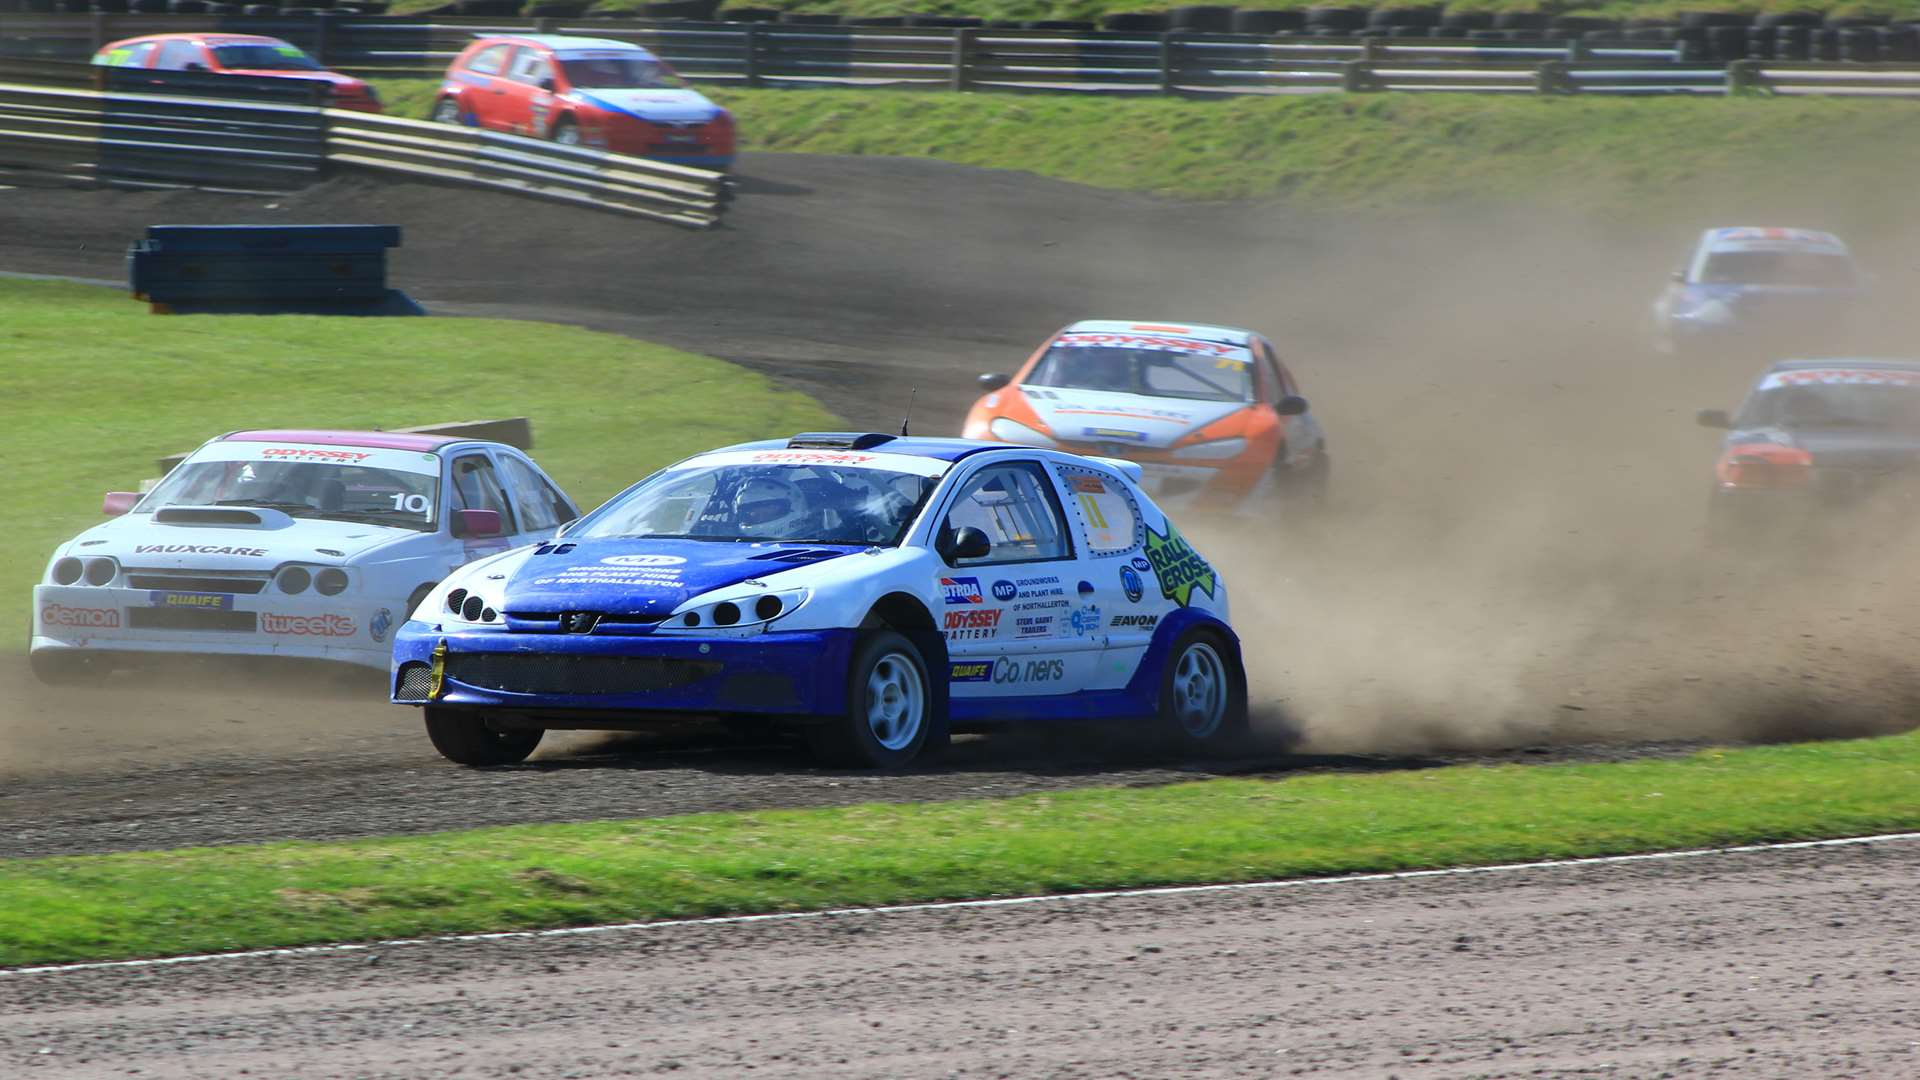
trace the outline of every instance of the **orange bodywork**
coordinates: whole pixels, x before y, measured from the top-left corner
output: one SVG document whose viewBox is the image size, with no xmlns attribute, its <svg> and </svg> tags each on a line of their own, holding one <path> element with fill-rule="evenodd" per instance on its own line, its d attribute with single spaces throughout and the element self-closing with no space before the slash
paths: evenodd
<svg viewBox="0 0 1920 1080">
<path fill-rule="evenodd" d="M 1040 432 L 1065 450 L 1097 456 L 1124 458 L 1148 466 L 1163 465 L 1214 470 L 1204 485 L 1203 498 L 1235 501 L 1250 493 L 1275 463 L 1286 442 L 1287 417 L 1280 416 L 1274 405 L 1283 391 L 1264 364 L 1254 364 L 1257 401 L 1185 434 L 1165 450 L 1065 437 L 1045 424 L 1020 388 L 1061 334 L 1052 335 L 1025 360 L 1006 387 L 982 395 L 969 410 L 961 434 L 966 438 L 1007 443 L 990 429 L 994 419 L 1004 418 Z M 1246 447 L 1232 458 L 1205 460 L 1177 456 L 1182 448 L 1229 438 L 1245 439 Z M 1068 410 L 1096 424 L 1101 416 L 1127 417 L 1127 410 Z M 1139 323 L 1133 329 L 1144 332 L 1183 332 L 1183 327 Z"/>
</svg>

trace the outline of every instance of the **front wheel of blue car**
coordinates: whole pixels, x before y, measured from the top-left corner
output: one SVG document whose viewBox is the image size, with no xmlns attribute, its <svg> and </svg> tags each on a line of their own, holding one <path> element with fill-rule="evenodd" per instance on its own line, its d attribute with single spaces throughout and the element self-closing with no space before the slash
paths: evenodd
<svg viewBox="0 0 1920 1080">
<path fill-rule="evenodd" d="M 868 768 L 898 768 L 911 762 L 924 748 L 934 724 L 935 698 L 925 662 L 915 643 L 897 632 L 886 630 L 866 634 L 856 648 L 850 665 L 846 713 L 811 730 L 811 742 L 816 755 L 827 764 Z"/>
<path fill-rule="evenodd" d="M 467 766 L 499 766 L 519 763 L 529 756 L 543 738 L 542 729 L 504 728 L 495 725 L 479 712 L 427 706 L 424 710 L 425 725 L 432 745 L 448 760 Z"/>
<path fill-rule="evenodd" d="M 1230 746 L 1244 735 L 1249 722 L 1245 677 L 1218 636 L 1202 628 L 1184 633 L 1174 644 L 1163 678 L 1160 706 L 1163 729 L 1183 747 L 1213 749 Z"/>
</svg>

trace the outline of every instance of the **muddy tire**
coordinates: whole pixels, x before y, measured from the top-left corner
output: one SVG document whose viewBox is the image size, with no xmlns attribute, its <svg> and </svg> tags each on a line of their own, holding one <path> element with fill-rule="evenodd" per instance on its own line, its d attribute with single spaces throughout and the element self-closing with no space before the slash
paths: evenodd
<svg viewBox="0 0 1920 1080">
<path fill-rule="evenodd" d="M 1246 681 L 1230 649 L 1217 634 L 1204 628 L 1184 632 L 1174 643 L 1163 673 L 1159 704 L 1159 723 L 1163 735 L 1176 747 L 1187 752 L 1232 749 L 1245 737 L 1249 723 Z"/>
<path fill-rule="evenodd" d="M 544 734 L 543 730 L 496 729 L 479 713 L 463 710 L 429 707 L 423 710 L 426 729 L 433 746 L 448 760 L 461 765 L 479 767 L 511 765 L 525 760 L 538 745 Z"/>
<path fill-rule="evenodd" d="M 816 757 L 825 765 L 875 769 L 900 768 L 912 762 L 927 747 L 930 734 L 937 726 L 936 708 L 939 701 L 921 650 L 907 637 L 889 629 L 867 633 L 856 646 L 849 668 L 846 713 L 809 730 L 809 740 Z"/>
<path fill-rule="evenodd" d="M 550 135 L 551 140 L 557 144 L 572 146 L 578 146 L 582 144 L 581 134 L 575 122 L 569 119 L 562 118 L 553 125 Z"/>
<path fill-rule="evenodd" d="M 461 125 L 460 109 L 456 101 L 451 98 L 441 98 L 435 104 L 432 114 L 432 118 L 435 122 L 451 125 Z"/>
</svg>

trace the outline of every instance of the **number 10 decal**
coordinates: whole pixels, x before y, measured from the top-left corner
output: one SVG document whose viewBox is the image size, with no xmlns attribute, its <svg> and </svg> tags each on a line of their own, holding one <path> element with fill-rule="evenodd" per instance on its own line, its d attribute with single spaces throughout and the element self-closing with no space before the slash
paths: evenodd
<svg viewBox="0 0 1920 1080">
<path fill-rule="evenodd" d="M 391 496 L 396 510 L 426 516 L 429 511 L 429 500 L 425 495 L 417 494 L 396 493 Z"/>
</svg>

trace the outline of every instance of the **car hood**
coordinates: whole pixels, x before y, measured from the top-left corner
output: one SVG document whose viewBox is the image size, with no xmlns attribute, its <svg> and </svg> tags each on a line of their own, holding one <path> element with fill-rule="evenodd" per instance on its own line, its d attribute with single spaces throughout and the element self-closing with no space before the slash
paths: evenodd
<svg viewBox="0 0 1920 1080">
<path fill-rule="evenodd" d="M 1111 443 L 1163 450 L 1192 432 L 1248 407 L 1245 402 L 1192 400 L 1103 391 L 1045 387 L 1021 387 L 1020 391 L 1035 413 L 1056 437 L 1066 441 Z"/>
<path fill-rule="evenodd" d="M 694 89 L 602 89 L 574 91 L 574 95 L 583 102 L 606 110 L 656 122 L 705 122 L 714 118 L 720 109 Z"/>
<path fill-rule="evenodd" d="M 865 550 L 861 546 L 788 543 L 737 543 L 673 540 L 595 539 L 544 544 L 529 551 L 507 575 L 502 602 L 508 613 L 550 613 L 568 611 L 594 611 L 617 616 L 664 616 L 699 595 L 749 580 L 768 580 L 783 571 L 809 566 Z"/>
<path fill-rule="evenodd" d="M 67 554 L 79 556 L 112 556 L 128 567 L 189 569 L 238 568 L 269 569 L 288 561 L 328 564 L 348 562 L 374 548 L 393 541 L 422 535 L 417 531 L 365 523 L 291 517 L 276 510 L 250 510 L 260 524 L 212 525 L 155 522 L 153 514 L 130 514 L 88 529 L 67 546 Z"/>
<path fill-rule="evenodd" d="M 1796 447 L 1809 452 L 1816 468 L 1898 468 L 1920 464 L 1920 432 L 1893 430 L 1863 430 L 1855 428 L 1820 429 L 1788 429 L 1768 428 L 1733 431 L 1727 440 L 1727 445 L 1767 443 Z"/>
</svg>

